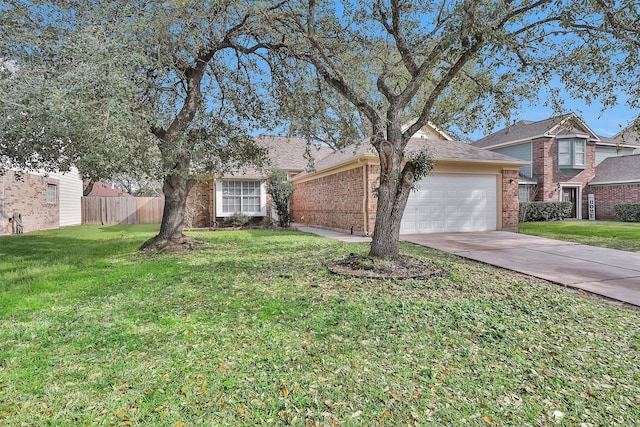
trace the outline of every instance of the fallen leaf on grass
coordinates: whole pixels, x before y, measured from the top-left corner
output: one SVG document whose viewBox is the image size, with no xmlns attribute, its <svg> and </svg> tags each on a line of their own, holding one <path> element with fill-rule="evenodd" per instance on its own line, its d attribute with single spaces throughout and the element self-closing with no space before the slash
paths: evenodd
<svg viewBox="0 0 640 427">
<path fill-rule="evenodd" d="M 287 385 L 281 384 L 280 386 L 280 390 L 282 394 L 285 399 L 288 398 L 289 392 L 286 386 Z"/>
<path fill-rule="evenodd" d="M 494 420 L 491 417 L 487 416 L 482 416 L 482 418 L 486 423 L 490 424 L 494 424 Z"/>
</svg>

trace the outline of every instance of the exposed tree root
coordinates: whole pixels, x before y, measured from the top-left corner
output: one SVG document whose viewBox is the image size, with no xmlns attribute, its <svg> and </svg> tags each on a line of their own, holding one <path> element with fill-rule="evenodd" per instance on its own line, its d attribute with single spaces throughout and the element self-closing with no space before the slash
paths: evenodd
<svg viewBox="0 0 640 427">
<path fill-rule="evenodd" d="M 141 246 L 140 251 L 155 252 L 172 253 L 188 251 L 200 246 L 202 242 L 192 237 L 183 235 L 179 237 L 170 238 L 162 237 L 158 235 L 147 241 Z"/>
</svg>

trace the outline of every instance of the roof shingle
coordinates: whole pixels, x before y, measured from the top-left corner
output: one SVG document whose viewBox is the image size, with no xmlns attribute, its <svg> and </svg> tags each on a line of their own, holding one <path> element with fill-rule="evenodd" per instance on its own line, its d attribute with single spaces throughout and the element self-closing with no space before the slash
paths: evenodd
<svg viewBox="0 0 640 427">
<path fill-rule="evenodd" d="M 324 147 L 308 143 L 306 139 L 294 137 L 288 137 L 270 136 L 260 135 L 255 140 L 257 145 L 267 149 L 268 153 L 269 166 L 287 171 L 293 173 L 297 173 L 306 169 L 309 165 L 309 160 L 305 156 L 308 149 L 314 163 L 319 159 L 327 155 L 333 151 L 327 147 Z M 259 170 L 254 167 L 249 167 L 223 175 L 223 178 L 238 178 L 257 179 L 264 178 L 264 172 Z"/>
<path fill-rule="evenodd" d="M 589 183 L 590 185 L 620 183 L 640 182 L 640 154 L 610 157 L 602 161 L 596 168 L 596 175 Z"/>
<path fill-rule="evenodd" d="M 471 145 L 455 141 L 417 138 L 412 138 L 407 145 L 405 152 L 408 153 L 417 152 L 423 149 L 427 150 L 433 160 L 438 161 L 457 161 L 480 162 L 491 162 L 517 166 L 526 164 L 527 163 L 509 156 L 475 147 Z M 323 171 L 349 162 L 356 158 L 367 156 L 377 156 L 375 148 L 366 140 L 358 144 L 353 144 L 343 149 L 334 152 L 316 162 L 315 167 L 315 171 Z M 302 172 L 299 176 L 307 175 L 309 172 Z"/>
</svg>

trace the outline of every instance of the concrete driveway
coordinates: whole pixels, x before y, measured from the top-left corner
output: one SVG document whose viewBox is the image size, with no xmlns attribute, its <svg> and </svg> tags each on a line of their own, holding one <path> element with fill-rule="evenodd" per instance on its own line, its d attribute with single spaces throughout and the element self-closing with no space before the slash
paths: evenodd
<svg viewBox="0 0 640 427">
<path fill-rule="evenodd" d="M 464 257 L 586 291 L 640 307 L 640 253 L 628 252 L 548 239 L 509 232 L 494 231 L 492 232 L 448 233 L 401 235 L 402 240 L 452 253 Z"/>
</svg>

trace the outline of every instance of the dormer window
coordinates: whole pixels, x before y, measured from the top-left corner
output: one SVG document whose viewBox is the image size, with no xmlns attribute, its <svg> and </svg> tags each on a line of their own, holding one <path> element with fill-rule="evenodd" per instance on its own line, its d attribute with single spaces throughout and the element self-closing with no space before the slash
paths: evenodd
<svg viewBox="0 0 640 427">
<path fill-rule="evenodd" d="M 560 169 L 584 169 L 586 165 L 586 139 L 582 138 L 577 138 L 563 138 L 558 140 L 558 164 Z"/>
</svg>

